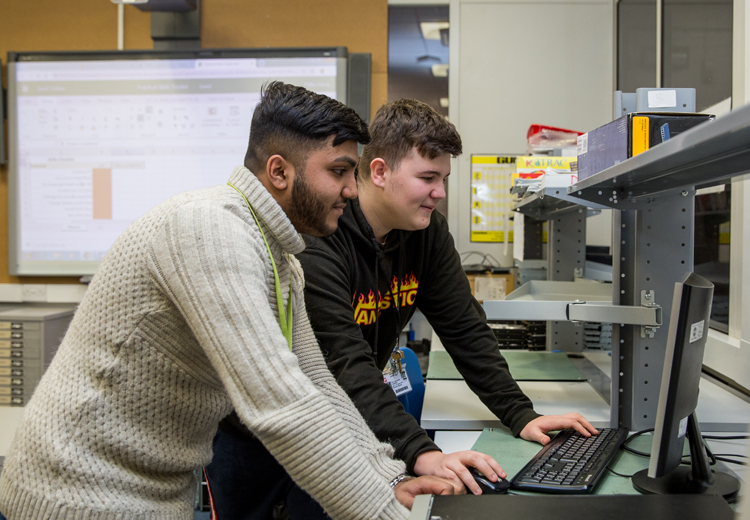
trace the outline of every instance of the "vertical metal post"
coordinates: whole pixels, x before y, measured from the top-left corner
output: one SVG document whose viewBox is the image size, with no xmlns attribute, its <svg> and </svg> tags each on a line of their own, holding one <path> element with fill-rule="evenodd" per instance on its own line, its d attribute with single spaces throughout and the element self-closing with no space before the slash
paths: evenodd
<svg viewBox="0 0 750 520">
<path fill-rule="evenodd" d="M 515 218 L 524 218 L 524 260 L 539 259 L 543 258 L 543 247 L 542 229 L 543 221 L 516 212 Z"/>
<path fill-rule="evenodd" d="M 548 280 L 555 281 L 574 281 L 576 277 L 584 277 L 585 258 L 586 208 L 581 207 L 553 216 L 548 221 Z M 574 323 L 553 321 L 547 323 L 547 350 L 560 350 L 568 352 L 579 352 L 583 350 L 584 342 L 583 328 Z"/>
<path fill-rule="evenodd" d="M 654 331 L 638 326 L 613 324 L 612 407 L 613 424 L 636 430 L 654 427 L 675 282 L 679 281 L 685 273 L 693 270 L 694 190 L 688 190 L 664 200 L 654 200 L 652 204 L 641 210 L 616 211 L 613 216 L 613 303 L 623 305 L 645 305 L 656 303 L 662 307 L 662 326 Z"/>
</svg>

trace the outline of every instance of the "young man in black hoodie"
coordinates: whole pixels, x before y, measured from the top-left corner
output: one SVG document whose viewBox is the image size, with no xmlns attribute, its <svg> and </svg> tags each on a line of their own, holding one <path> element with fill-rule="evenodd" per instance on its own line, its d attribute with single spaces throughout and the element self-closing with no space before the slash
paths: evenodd
<svg viewBox="0 0 750 520">
<path fill-rule="evenodd" d="M 558 416 L 540 416 L 509 373 L 507 364 L 499 351 L 496 338 L 487 325 L 483 309 L 473 297 L 445 218 L 433 209 L 445 195 L 444 181 L 449 174 L 451 158 L 462 154 L 461 140 L 454 126 L 429 106 L 416 100 L 402 100 L 382 106 L 370 124 L 371 142 L 365 146 L 359 164 L 358 199 L 350 200 L 333 235 L 322 238 L 304 236 L 307 248 L 297 256 L 306 274 L 305 298 L 311 323 L 331 371 L 358 408 L 378 438 L 393 445 L 396 457 L 405 461 L 410 474 L 440 476 L 465 485 L 472 493 L 482 493 L 466 467 L 474 467 L 494 481 L 507 475 L 491 456 L 471 451 L 443 454 L 411 415 L 407 414 L 390 386 L 384 384 L 383 370 L 389 363 L 398 338 L 417 308 L 427 317 L 468 385 L 516 436 L 545 444 L 550 441 L 545 432 L 572 427 L 587 436 L 597 432 L 585 418 L 575 413 Z M 220 487 L 229 502 L 240 502 L 248 481 L 243 475 L 244 460 L 262 457 L 262 445 L 232 428 L 227 419 L 214 440 L 213 487 Z M 267 480 L 289 481 L 282 468 L 267 456 L 267 467 L 261 471 Z"/>
<path fill-rule="evenodd" d="M 401 100 L 382 106 L 370 124 L 371 142 L 365 146 L 359 162 L 358 198 L 350 201 L 334 234 L 323 238 L 305 237 L 306 250 L 298 256 L 306 275 L 306 303 L 313 327 L 329 367 L 379 438 L 392 444 L 398 457 L 406 461 L 408 470 L 418 475 L 434 475 L 462 482 L 473 492 L 477 486 L 465 466 L 474 466 L 485 474 L 489 464 L 502 478 L 506 475 L 492 458 L 470 451 L 443 455 L 412 416 L 406 413 L 392 389 L 383 382 L 383 369 L 388 365 L 399 336 L 417 308 L 425 315 L 469 386 L 516 436 L 545 444 L 550 441 L 545 432 L 572 427 L 587 436 L 597 431 L 579 413 L 541 417 L 511 376 L 480 305 L 472 295 L 445 218 L 434 210 L 439 201 L 446 197 L 444 183 L 450 172 L 451 158 L 462 154 L 461 140 L 454 126 L 428 105 L 415 100 Z"/>
</svg>

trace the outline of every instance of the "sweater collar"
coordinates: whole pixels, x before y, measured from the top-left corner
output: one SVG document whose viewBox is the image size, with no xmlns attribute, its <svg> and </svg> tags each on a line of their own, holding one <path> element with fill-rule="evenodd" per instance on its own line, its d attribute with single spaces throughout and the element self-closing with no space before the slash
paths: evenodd
<svg viewBox="0 0 750 520">
<path fill-rule="evenodd" d="M 298 254 L 304 250 L 304 242 L 285 213 L 273 197 L 252 172 L 243 166 L 236 166 L 230 177 L 229 182 L 240 190 L 247 198 L 259 220 L 263 223 L 266 232 L 270 232 L 281 247 L 283 251 L 292 254 Z"/>
</svg>

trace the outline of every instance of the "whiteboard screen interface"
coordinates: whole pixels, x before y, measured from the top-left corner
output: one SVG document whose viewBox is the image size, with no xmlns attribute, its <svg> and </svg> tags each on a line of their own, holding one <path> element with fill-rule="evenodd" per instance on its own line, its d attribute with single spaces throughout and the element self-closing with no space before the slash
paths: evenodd
<svg viewBox="0 0 750 520">
<path fill-rule="evenodd" d="M 15 181 L 11 204 L 12 238 L 10 265 L 12 274 L 92 274 L 116 238 L 137 218 L 174 194 L 225 183 L 234 167 L 243 163 L 253 110 L 259 99 L 262 84 L 277 78 L 336 98 L 342 94 L 337 87 L 338 59 L 334 57 L 299 57 L 295 58 L 166 59 L 51 61 L 13 62 L 10 72 L 11 171 Z"/>
</svg>

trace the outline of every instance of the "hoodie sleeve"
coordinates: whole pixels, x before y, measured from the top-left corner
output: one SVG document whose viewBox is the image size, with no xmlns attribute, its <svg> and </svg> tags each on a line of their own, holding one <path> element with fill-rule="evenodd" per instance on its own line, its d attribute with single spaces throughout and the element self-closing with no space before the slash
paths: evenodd
<svg viewBox="0 0 750 520">
<path fill-rule="evenodd" d="M 469 282 L 461 266 L 459 256 L 443 216 L 433 215 L 425 245 L 428 249 L 427 262 L 417 298 L 417 305 L 429 321 L 469 387 L 492 412 L 517 436 L 527 423 L 539 416 L 534 410 L 530 399 L 525 395 L 511 375 L 506 361 L 500 353 L 496 338 L 487 324 L 484 310 L 471 293 Z"/>
<path fill-rule="evenodd" d="M 390 387 L 384 383 L 382 372 L 376 365 L 371 345 L 364 339 L 359 325 L 355 320 L 352 304 L 353 292 L 350 282 L 350 270 L 356 268 L 356 263 L 349 253 L 344 243 L 332 238 L 324 240 L 309 239 L 305 251 L 297 256 L 303 267 L 306 281 L 305 298 L 311 324 L 327 362 L 337 381 L 348 394 L 379 440 L 393 445 L 396 457 L 406 462 L 408 471 L 412 472 L 418 454 L 439 449 L 412 416 L 407 413 Z"/>
</svg>

